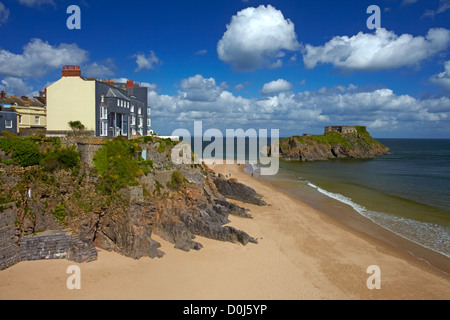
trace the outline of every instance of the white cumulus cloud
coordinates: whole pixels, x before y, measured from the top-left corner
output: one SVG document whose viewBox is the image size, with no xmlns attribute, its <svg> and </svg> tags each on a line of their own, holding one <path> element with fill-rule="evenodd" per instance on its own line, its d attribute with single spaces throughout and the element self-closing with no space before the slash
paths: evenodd
<svg viewBox="0 0 450 320">
<path fill-rule="evenodd" d="M 265 84 L 260 92 L 263 95 L 269 96 L 270 95 L 274 95 L 280 93 L 280 92 L 289 91 L 293 89 L 293 85 L 289 82 L 283 79 L 278 79 L 280 80 L 273 81 Z"/>
<path fill-rule="evenodd" d="M 162 64 L 162 62 L 156 55 L 153 51 L 150 51 L 149 55 L 142 54 L 138 54 L 134 55 L 134 58 L 136 58 L 137 69 L 136 67 L 135 71 L 138 72 L 144 70 L 152 70 L 154 69 L 156 65 Z"/>
<path fill-rule="evenodd" d="M 418 99 L 408 95 L 400 95 L 388 88 L 360 88 L 352 84 L 346 86 L 324 87 L 318 90 L 297 92 L 290 90 L 259 98 L 243 98 L 217 86 L 214 78 L 208 78 L 198 75 L 181 81 L 181 88 L 177 95 L 162 95 L 153 90 L 149 92 L 149 104 L 152 108 L 155 129 L 169 135 L 174 129 L 183 128 L 190 130 L 195 120 L 202 120 L 205 128 L 233 129 L 240 128 L 274 128 L 290 134 L 299 134 L 303 130 L 311 132 L 322 132 L 324 126 L 336 123 L 367 126 L 379 133 L 416 134 L 432 124 L 433 130 L 449 135 L 448 122 L 450 118 L 450 97 Z"/>
<path fill-rule="evenodd" d="M 54 46 L 39 39 L 34 39 L 24 46 L 23 54 L 16 54 L 4 49 L 0 50 L 0 76 L 9 77 L 25 78 L 40 77 L 63 66 L 68 64 L 73 65 L 80 65 L 88 60 L 88 52 L 80 48 L 74 44 L 61 44 L 58 46 Z"/>
<path fill-rule="evenodd" d="M 433 83 L 443 88 L 446 92 L 450 93 L 450 60 L 445 62 L 444 67 L 445 67 L 445 71 L 436 75 L 435 75 L 430 79 L 432 83 Z"/>
<path fill-rule="evenodd" d="M 270 5 L 266 6 L 262 5 L 256 8 L 250 7 L 239 12 L 233 17 L 225 33 L 222 38 L 218 43 L 217 48 L 219 59 L 231 65 L 234 70 L 246 72 L 261 68 L 272 68 L 281 67 L 283 63 L 282 59 L 285 55 L 285 51 L 294 51 L 299 50 L 300 44 L 298 43 L 294 24 L 288 19 L 284 17 L 282 12 Z"/>
<path fill-rule="evenodd" d="M 203 101 L 216 101 L 223 91 L 223 89 L 221 86 L 217 86 L 214 78 L 207 79 L 200 75 L 195 76 L 181 81 L 181 89 L 185 90 L 179 93 L 187 100 L 200 102 Z"/>
<path fill-rule="evenodd" d="M 331 64 L 337 68 L 345 70 L 356 71 L 375 71 L 417 65 L 424 60 L 431 57 L 441 51 L 446 49 L 450 43 L 450 30 L 442 28 L 430 29 L 426 37 L 420 36 L 415 37 L 409 34 L 405 34 L 398 36 L 393 32 L 380 27 L 374 34 L 366 34 L 361 32 L 352 37 L 344 36 L 337 36 L 322 46 L 315 47 L 308 44 L 305 48 L 304 59 L 305 67 L 311 69 L 315 67 L 319 64 Z"/>
<path fill-rule="evenodd" d="M 6 77 L 6 78 L 0 81 L 0 89 L 6 92 L 8 96 L 9 95 L 14 96 L 28 96 L 32 93 L 33 87 L 25 83 L 22 79 L 11 77 Z"/>
</svg>

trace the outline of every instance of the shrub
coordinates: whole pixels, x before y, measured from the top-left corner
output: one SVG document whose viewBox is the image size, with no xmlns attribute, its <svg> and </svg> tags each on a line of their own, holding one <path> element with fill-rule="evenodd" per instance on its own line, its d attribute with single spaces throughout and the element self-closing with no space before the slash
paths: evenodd
<svg viewBox="0 0 450 320">
<path fill-rule="evenodd" d="M 174 171 L 172 175 L 171 180 L 168 184 L 168 187 L 173 189 L 177 189 L 181 186 L 185 179 L 184 175 L 179 171 L 177 170 L 175 171 Z"/>
<path fill-rule="evenodd" d="M 71 121 L 68 123 L 71 128 L 71 129 L 75 131 L 76 130 L 80 131 L 85 130 L 85 126 L 79 121 Z"/>
<path fill-rule="evenodd" d="M 54 150 L 49 151 L 45 154 L 43 160 L 42 158 L 41 164 L 45 170 L 49 171 L 53 171 L 59 168 L 70 169 L 77 168 L 80 164 L 80 153 L 77 151 L 75 146 L 64 148 L 64 147 Z"/>
<path fill-rule="evenodd" d="M 95 154 L 93 161 L 98 173 L 102 179 L 103 183 L 103 189 L 110 193 L 129 185 L 135 185 L 139 182 L 138 178 L 143 174 L 138 162 L 134 157 L 136 151 L 136 147 L 135 143 L 130 142 L 122 137 L 120 137 L 108 142 Z"/>
<path fill-rule="evenodd" d="M 58 205 L 57 205 L 53 211 L 52 212 L 53 215 L 60 223 L 65 224 L 65 220 L 67 216 L 65 205 L 66 204 L 62 203 Z"/>
<path fill-rule="evenodd" d="M 30 140 L 17 139 L 13 145 L 12 156 L 13 160 L 23 167 L 33 166 L 40 164 L 41 156 L 39 152 L 39 146 Z"/>
</svg>

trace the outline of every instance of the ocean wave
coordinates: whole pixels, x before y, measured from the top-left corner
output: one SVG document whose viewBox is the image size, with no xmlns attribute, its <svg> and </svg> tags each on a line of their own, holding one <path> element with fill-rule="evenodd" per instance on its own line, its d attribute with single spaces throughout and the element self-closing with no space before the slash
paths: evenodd
<svg viewBox="0 0 450 320">
<path fill-rule="evenodd" d="M 356 203 L 352 199 L 339 194 L 330 192 L 319 187 L 308 181 L 309 186 L 315 189 L 322 194 L 326 196 L 348 205 L 360 214 L 380 226 L 404 238 L 424 247 L 444 255 L 450 259 L 450 229 L 436 224 L 423 222 L 374 211 L 368 209 Z"/>
</svg>

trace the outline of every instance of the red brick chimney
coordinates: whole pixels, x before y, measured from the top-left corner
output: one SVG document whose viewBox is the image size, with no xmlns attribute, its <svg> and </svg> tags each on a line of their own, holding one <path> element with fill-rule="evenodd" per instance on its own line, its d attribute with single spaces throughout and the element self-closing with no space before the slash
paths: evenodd
<svg viewBox="0 0 450 320">
<path fill-rule="evenodd" d="M 62 76 L 65 77 L 81 77 L 81 71 L 79 66 L 64 66 L 62 70 Z"/>
<path fill-rule="evenodd" d="M 134 83 L 133 80 L 127 80 L 127 88 L 133 88 L 134 87 Z"/>
<path fill-rule="evenodd" d="M 1 91 L 1 99 L 5 99 L 6 97 L 6 93 L 3 91 Z"/>
</svg>

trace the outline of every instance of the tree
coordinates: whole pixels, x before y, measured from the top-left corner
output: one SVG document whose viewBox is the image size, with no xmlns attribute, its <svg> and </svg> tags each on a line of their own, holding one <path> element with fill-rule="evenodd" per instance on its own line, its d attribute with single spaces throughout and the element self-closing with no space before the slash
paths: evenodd
<svg viewBox="0 0 450 320">
<path fill-rule="evenodd" d="M 71 128 L 74 132 L 75 133 L 81 133 L 82 131 L 86 129 L 86 127 L 79 121 L 71 121 L 68 123 Z"/>
</svg>

